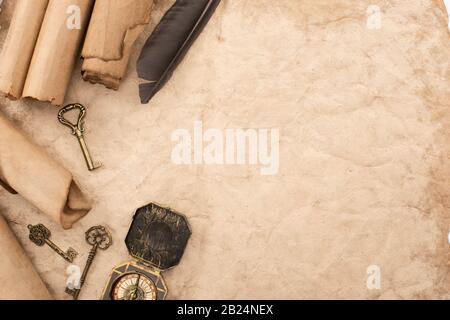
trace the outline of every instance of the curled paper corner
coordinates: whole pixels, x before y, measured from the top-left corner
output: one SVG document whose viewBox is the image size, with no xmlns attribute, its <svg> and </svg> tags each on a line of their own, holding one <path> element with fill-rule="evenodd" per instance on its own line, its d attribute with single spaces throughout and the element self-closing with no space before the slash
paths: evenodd
<svg viewBox="0 0 450 320">
<path fill-rule="evenodd" d="M 7 87 L 3 87 L 0 79 L 0 92 L 1 96 L 6 98 L 12 101 L 16 101 L 20 99 L 21 97 L 21 93 L 20 95 L 17 91 L 16 92 L 12 86 Z M 1 80 L 1 76 L 0 78 Z"/>
<path fill-rule="evenodd" d="M 74 224 L 88 214 L 92 208 L 92 201 L 85 196 L 77 183 L 73 179 L 69 185 L 67 191 L 66 189 L 67 199 L 64 208 L 59 218 L 59 222 L 65 230 L 71 229 Z"/>
<path fill-rule="evenodd" d="M 59 107 L 63 105 L 64 101 L 65 94 L 62 96 L 57 97 L 56 95 L 40 94 L 31 94 L 31 92 L 28 92 L 29 89 L 25 87 L 22 95 L 22 99 L 24 99 L 39 102 L 43 102 L 51 104 L 53 106 Z"/>
<path fill-rule="evenodd" d="M 117 78 L 112 75 L 110 75 L 106 73 L 95 72 L 82 69 L 82 72 L 81 72 L 83 80 L 84 80 L 92 84 L 101 84 L 107 88 L 113 90 L 118 90 L 120 85 L 120 80 L 121 82 L 122 78 Z M 94 60 L 98 60 L 96 59 L 91 59 Z"/>
</svg>

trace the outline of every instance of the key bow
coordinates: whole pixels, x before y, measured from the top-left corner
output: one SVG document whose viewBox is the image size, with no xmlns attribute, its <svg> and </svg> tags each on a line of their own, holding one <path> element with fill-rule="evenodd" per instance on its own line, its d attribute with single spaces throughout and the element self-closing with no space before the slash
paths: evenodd
<svg viewBox="0 0 450 320">
<path fill-rule="evenodd" d="M 58 114 L 58 119 L 60 123 L 72 129 L 72 134 L 75 135 L 80 136 L 85 132 L 84 123 L 84 119 L 86 115 L 86 108 L 82 105 L 78 103 L 74 103 L 76 104 L 70 104 L 61 109 Z M 77 122 L 78 123 L 74 124 L 65 118 L 65 114 L 71 111 L 77 109 L 80 111 Z"/>
<path fill-rule="evenodd" d="M 39 224 L 34 226 L 32 225 L 28 225 L 28 228 L 30 232 L 29 237 L 30 240 L 38 246 L 43 246 L 46 244 L 46 240 L 47 240 L 51 237 L 51 233 L 50 230 L 43 225 Z"/>
<path fill-rule="evenodd" d="M 97 226 L 90 228 L 86 233 L 86 240 L 90 245 L 95 246 L 101 250 L 105 250 L 111 246 L 112 242 L 112 237 L 110 233 L 105 227 L 101 226 Z"/>
</svg>

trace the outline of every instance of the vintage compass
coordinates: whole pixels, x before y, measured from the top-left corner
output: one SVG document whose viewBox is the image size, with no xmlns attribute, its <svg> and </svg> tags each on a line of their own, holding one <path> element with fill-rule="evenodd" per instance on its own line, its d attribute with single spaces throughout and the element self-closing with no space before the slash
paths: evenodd
<svg viewBox="0 0 450 320">
<path fill-rule="evenodd" d="M 154 204 L 150 204 L 137 210 L 135 214 L 129 231 L 125 240 L 126 245 L 130 254 L 134 259 L 113 269 L 102 296 L 102 300 L 165 300 L 168 291 L 163 278 L 161 272 L 177 265 L 181 259 L 191 233 L 186 217 L 167 208 Z"/>
</svg>

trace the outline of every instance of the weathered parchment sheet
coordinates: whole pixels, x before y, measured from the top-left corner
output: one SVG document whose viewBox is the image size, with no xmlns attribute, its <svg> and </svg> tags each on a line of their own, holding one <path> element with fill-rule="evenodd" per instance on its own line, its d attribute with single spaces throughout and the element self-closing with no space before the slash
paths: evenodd
<svg viewBox="0 0 450 320">
<path fill-rule="evenodd" d="M 2 256 L 0 266 L 0 282 L 3 284 L 0 288 L 0 300 L 48 300 L 52 299 L 50 293 L 34 268 L 29 258 L 1 214 L 0 215 L 0 251 Z"/>
<path fill-rule="evenodd" d="M 74 180 L 71 173 L 49 156 L 44 149 L 36 145 L 20 131 L 0 112 L 0 186 L 14 194 L 19 194 L 66 229 L 71 228 L 73 224 L 87 214 L 91 208 L 91 205 Z"/>
<path fill-rule="evenodd" d="M 95 200 L 93 211 L 70 231 L 64 233 L 44 217 L 38 218 L 34 208 L 19 198 L 0 191 L 0 206 L 7 217 L 21 223 L 14 227 L 43 278 L 56 298 L 64 298 L 65 265 L 59 256 L 27 244 L 25 223 L 46 222 L 57 239 L 82 253 L 75 263 L 83 265 L 89 249 L 81 235 L 91 226 L 101 223 L 112 229 L 114 244 L 109 250 L 98 254 L 80 299 L 99 299 L 111 268 L 130 258 L 123 242 L 135 209 L 154 200 L 188 216 L 193 234 L 180 265 L 165 273 L 170 299 L 263 298 L 367 298 L 372 299 L 449 298 L 449 245 L 448 241 L 450 196 L 450 65 L 450 42 L 444 5 L 439 0 L 387 1 L 313 0 L 225 0 L 168 84 L 147 106 L 140 106 L 134 69 L 128 72 L 117 92 L 84 82 L 78 74 L 73 77 L 67 99 L 83 103 L 89 108 L 86 122 L 89 145 L 105 166 L 97 172 L 88 173 L 76 142 L 56 120 L 56 111 L 50 106 L 38 106 L 33 102 L 6 102 L 5 112 L 75 174 L 76 179 Z M 170 138 L 175 129 L 186 129 L 192 133 L 194 121 L 202 121 L 204 128 L 272 128 L 280 130 L 280 172 L 272 176 L 262 176 L 257 165 L 176 165 L 170 160 L 174 144 Z M 147 36 L 173 1 L 156 1 Z M 367 283 L 369 266 L 379 266 L 381 283 L 379 289 L 369 289 Z M 380 9 L 381 27 L 377 22 L 377 11 L 373 4 Z M 130 62 L 134 66 L 138 52 L 134 52 Z M 2 21 L 2 38 L 8 24 Z M 144 36 L 138 42 L 142 47 Z"/>
<path fill-rule="evenodd" d="M 150 16 L 153 5 L 153 0 L 97 0 L 95 4 L 88 30 L 82 53 L 84 60 L 82 67 L 83 78 L 93 83 L 99 83 L 104 85 L 108 88 L 118 90 L 120 82 L 126 72 L 133 46 L 138 38 L 144 30 L 150 20 Z"/>
<path fill-rule="evenodd" d="M 4 43 L 0 56 L 0 92 L 13 99 L 21 99 L 23 89 L 36 43 L 48 3 L 48 0 L 38 0 L 34 1 L 24 0 L 18 0 L 14 16 L 9 29 L 7 38 Z"/>
</svg>

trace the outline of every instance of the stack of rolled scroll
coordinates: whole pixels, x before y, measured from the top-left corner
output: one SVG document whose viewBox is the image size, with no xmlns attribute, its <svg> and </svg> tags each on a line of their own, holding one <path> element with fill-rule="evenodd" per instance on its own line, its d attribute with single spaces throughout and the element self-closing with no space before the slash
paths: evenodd
<svg viewBox="0 0 450 320">
<path fill-rule="evenodd" d="M 109 88 L 118 89 L 121 80 L 125 74 L 133 44 L 148 23 L 153 2 L 152 0 L 96 0 L 94 8 L 94 0 L 16 0 L 16 6 L 7 37 L 0 56 L 0 91 L 11 99 L 30 98 L 48 102 L 58 106 L 63 104 L 73 70 L 80 56 L 84 38 L 87 34 L 82 55 L 85 59 L 82 70 L 84 80 L 103 84 Z"/>
<path fill-rule="evenodd" d="M 0 90 L 12 99 L 18 99 L 22 97 L 28 97 L 43 101 L 48 101 L 55 105 L 63 104 L 66 92 L 82 43 L 95 0 L 17 0 L 16 6 L 10 27 L 0 58 Z"/>
</svg>

